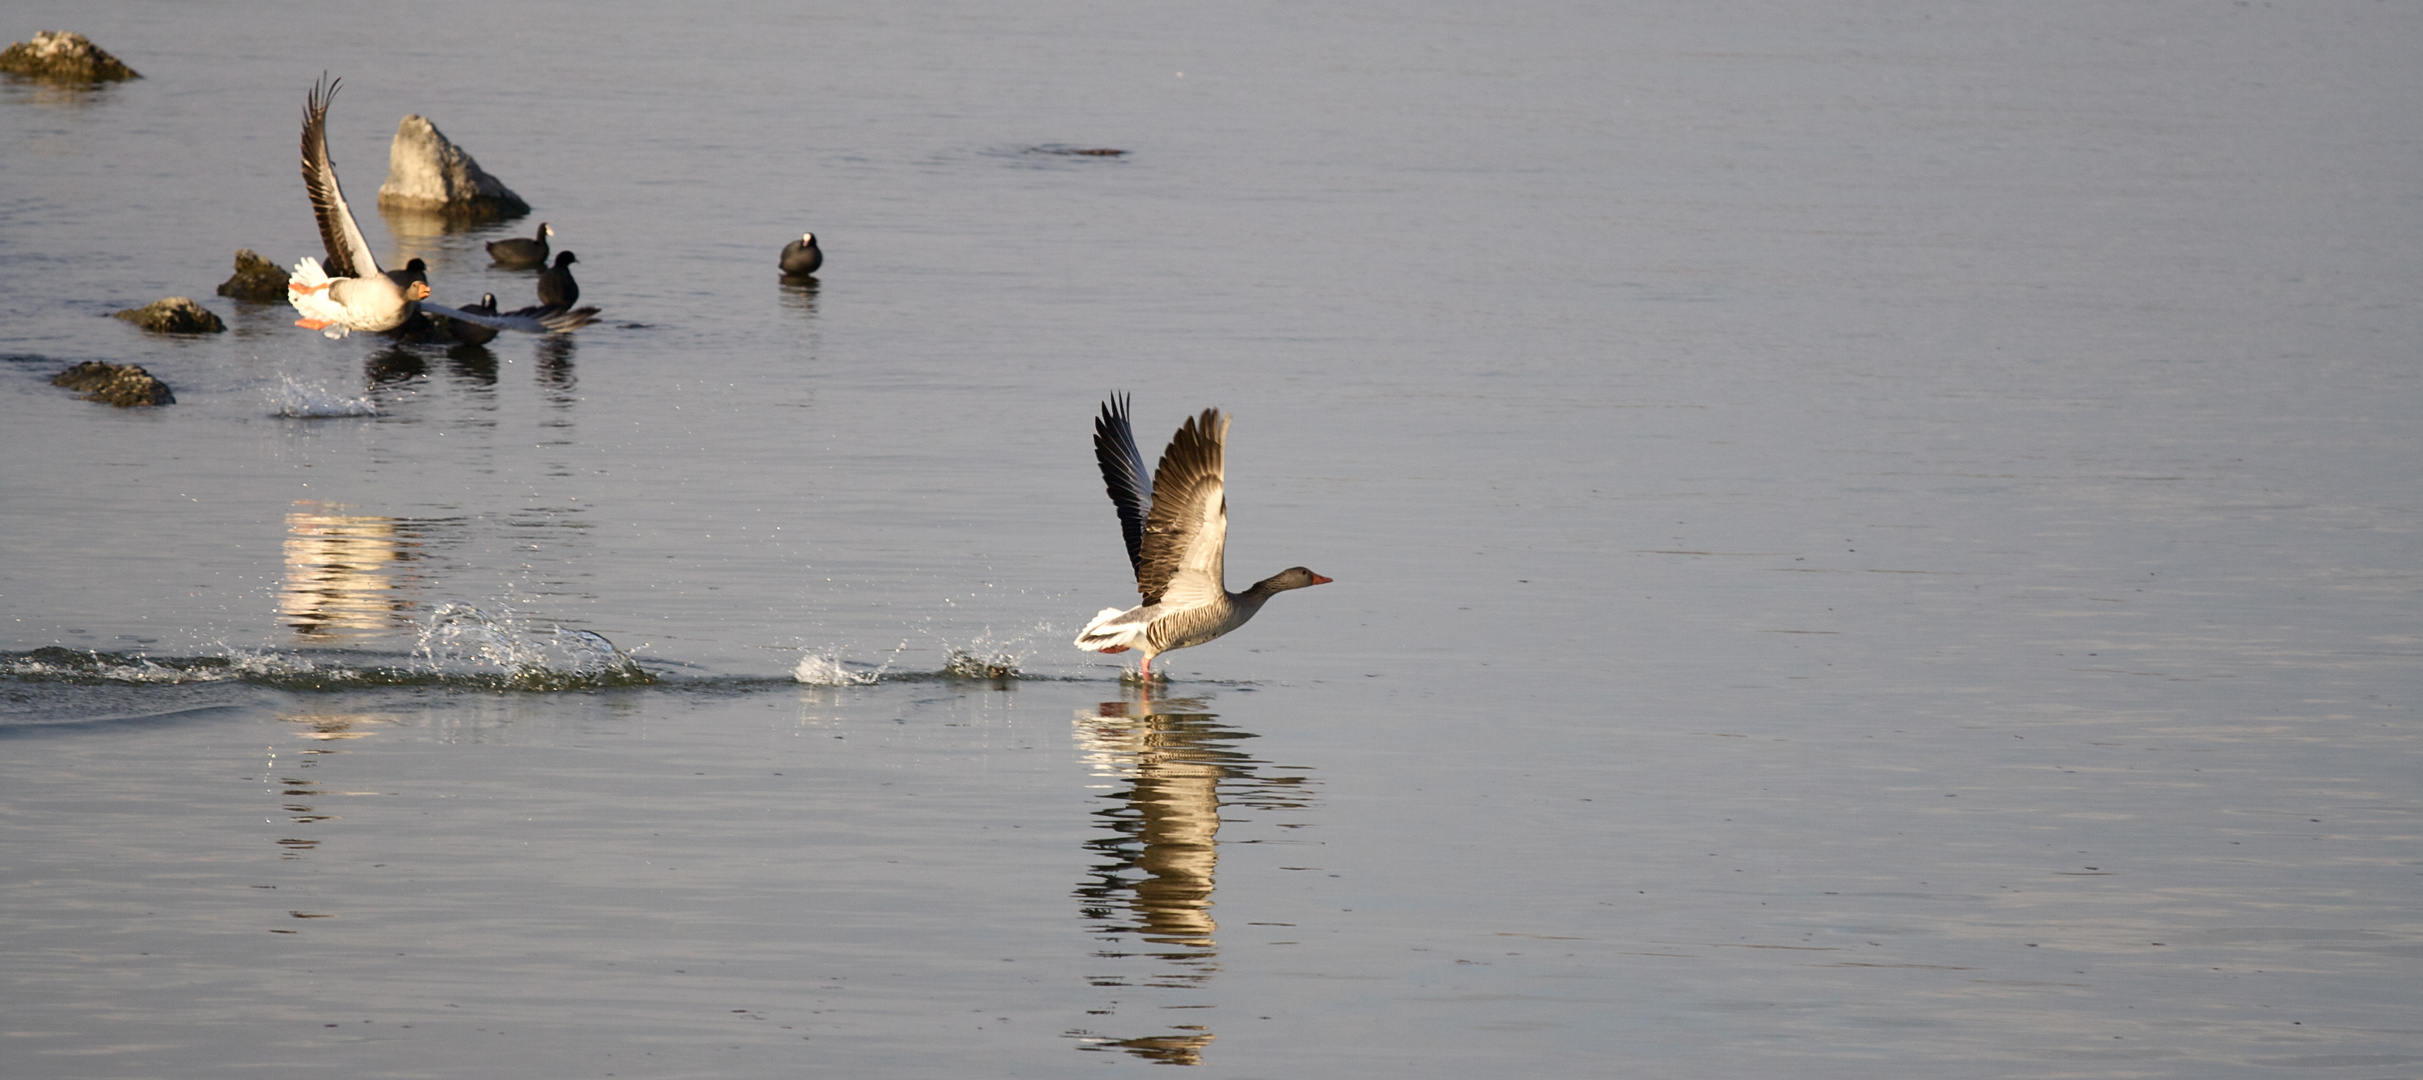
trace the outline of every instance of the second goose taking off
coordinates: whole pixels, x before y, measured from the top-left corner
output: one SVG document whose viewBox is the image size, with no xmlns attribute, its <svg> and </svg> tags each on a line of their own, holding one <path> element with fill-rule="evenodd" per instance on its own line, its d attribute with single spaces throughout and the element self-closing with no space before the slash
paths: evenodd
<svg viewBox="0 0 2423 1080">
<path fill-rule="evenodd" d="M 1131 609 L 1103 608 L 1074 641 L 1078 648 L 1108 653 L 1142 650 L 1142 678 L 1151 680 L 1150 661 L 1160 653 L 1210 642 L 1244 624 L 1276 593 L 1332 581 L 1302 566 L 1287 569 L 1236 594 L 1225 590 L 1223 564 L 1225 542 L 1224 443 L 1229 421 L 1215 409 L 1207 409 L 1177 430 L 1154 472 L 1148 476 L 1129 423 L 1127 398 L 1119 396 L 1106 401 L 1095 424 L 1094 447 L 1103 478 L 1118 515 L 1142 603 Z"/>
</svg>

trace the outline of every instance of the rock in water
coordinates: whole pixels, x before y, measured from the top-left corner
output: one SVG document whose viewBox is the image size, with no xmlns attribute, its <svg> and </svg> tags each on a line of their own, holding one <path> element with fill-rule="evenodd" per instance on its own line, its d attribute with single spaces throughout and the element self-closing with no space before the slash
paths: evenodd
<svg viewBox="0 0 2423 1080">
<path fill-rule="evenodd" d="M 224 332 L 226 327 L 219 317 L 189 298 L 172 296 L 142 308 L 123 310 L 115 313 L 114 317 L 133 322 L 145 329 L 158 332 L 187 334 Z"/>
<path fill-rule="evenodd" d="M 389 177 L 379 190 L 378 205 L 383 209 L 440 213 L 450 216 L 501 218 L 527 213 L 531 207 L 496 178 L 482 170 L 468 153 L 450 142 L 432 123 L 417 114 L 403 117 L 392 143 Z"/>
<path fill-rule="evenodd" d="M 289 275 L 287 271 L 249 249 L 239 249 L 234 256 L 234 275 L 217 287 L 216 294 L 252 303 L 282 303 L 287 300 Z"/>
<path fill-rule="evenodd" d="M 43 31 L 30 40 L 13 44 L 0 51 L 0 72 L 59 82 L 96 82 L 137 79 L 139 74 L 80 34 L 72 32 Z"/>
<path fill-rule="evenodd" d="M 54 385 L 87 392 L 84 400 L 108 403 L 118 407 L 172 405 L 175 400 L 170 388 L 139 365 L 115 365 L 87 360 L 59 373 L 51 380 Z"/>
</svg>

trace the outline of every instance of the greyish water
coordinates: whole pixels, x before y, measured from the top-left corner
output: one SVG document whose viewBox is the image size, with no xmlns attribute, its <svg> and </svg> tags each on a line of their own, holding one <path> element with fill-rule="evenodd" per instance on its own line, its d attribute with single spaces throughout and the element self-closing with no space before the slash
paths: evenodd
<svg viewBox="0 0 2423 1080">
<path fill-rule="evenodd" d="M 2423 11 L 2408 3 L 1089 5 L 117 5 L 24 0 L 0 36 L 80 29 L 147 76 L 90 93 L 0 84 L 0 1073 L 10 1077 L 1068 1076 L 1189 1066 L 1214 1077 L 2412 1077 L 2423 1074 L 2422 321 Z M 1239 634 L 1165 659 L 1171 684 L 1149 696 L 1067 642 L 1089 614 L 1133 597 L 1088 442 L 1097 403 L 1130 389 L 1149 453 L 1193 410 L 1231 411 L 1232 585 L 1302 563 L 1337 583 L 1280 597 Z M 319 250 L 294 162 L 303 96 L 324 69 L 346 80 L 332 111 L 334 157 L 383 259 L 426 258 L 440 300 L 530 300 L 532 276 L 490 268 L 482 243 L 553 223 L 601 324 L 455 352 L 322 337 L 209 293 L 241 246 L 286 263 Z M 458 232 L 372 210 L 391 131 L 420 112 L 536 206 L 530 218 Z M 119 412 L 46 384 L 82 359 L 140 362 L 175 387 L 175 406 Z M 203 298 L 231 333 L 162 339 L 106 316 L 170 294 Z M 830 256 L 813 288 L 778 281 L 777 249 L 813 229 Z"/>
</svg>

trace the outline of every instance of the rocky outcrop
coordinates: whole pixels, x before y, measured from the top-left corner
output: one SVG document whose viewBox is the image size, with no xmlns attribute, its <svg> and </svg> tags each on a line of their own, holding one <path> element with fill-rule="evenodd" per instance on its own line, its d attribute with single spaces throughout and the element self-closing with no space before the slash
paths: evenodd
<svg viewBox="0 0 2423 1080">
<path fill-rule="evenodd" d="M 142 308 L 123 310 L 115 313 L 114 317 L 135 323 L 145 329 L 157 332 L 187 334 L 224 332 L 226 327 L 219 317 L 189 298 L 172 296 Z"/>
<path fill-rule="evenodd" d="M 137 79 L 139 74 L 80 34 L 72 32 L 43 31 L 28 41 L 15 43 L 0 51 L 0 72 L 55 82 L 98 82 Z"/>
<path fill-rule="evenodd" d="M 285 269 L 247 248 L 237 250 L 234 259 L 234 274 L 215 289 L 218 295 L 246 302 L 268 304 L 285 302 L 288 297 L 289 274 Z"/>
<path fill-rule="evenodd" d="M 527 213 L 531 207 L 496 178 L 482 170 L 468 153 L 449 141 L 432 123 L 417 114 L 404 116 L 392 141 L 389 177 L 379 190 L 378 205 L 384 210 L 399 210 L 488 219 L 505 218 Z"/>
<path fill-rule="evenodd" d="M 169 387 L 138 365 L 117 365 L 86 360 L 52 377 L 53 385 L 86 392 L 85 400 L 107 403 L 119 407 L 172 405 L 175 399 Z"/>
</svg>

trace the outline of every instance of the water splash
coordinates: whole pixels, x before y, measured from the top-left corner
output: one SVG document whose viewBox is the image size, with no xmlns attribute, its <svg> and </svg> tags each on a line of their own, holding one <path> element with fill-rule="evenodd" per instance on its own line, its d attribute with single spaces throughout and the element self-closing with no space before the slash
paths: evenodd
<svg viewBox="0 0 2423 1080">
<path fill-rule="evenodd" d="M 1035 652 L 1037 638 L 1051 639 L 1056 636 L 1052 625 L 1046 622 L 1037 624 L 1026 633 L 1006 638 L 995 638 L 989 627 L 967 646 L 950 646 L 941 674 L 947 678 L 1000 680 L 1026 678 L 1022 663 Z"/>
<path fill-rule="evenodd" d="M 904 639 L 882 663 L 869 670 L 862 665 L 855 667 L 840 658 L 837 652 L 807 654 L 802 656 L 793 670 L 793 679 L 802 684 L 824 686 L 850 686 L 873 685 L 884 677 L 908 643 Z"/>
<path fill-rule="evenodd" d="M 803 684 L 821 686 L 844 686 L 871 685 L 878 682 L 882 670 L 853 670 L 837 657 L 811 654 L 801 657 L 793 671 L 794 680 Z"/>
<path fill-rule="evenodd" d="M 269 393 L 275 416 L 306 419 L 377 416 L 379 412 L 375 403 L 369 396 L 347 397 L 320 384 L 302 382 L 289 375 L 281 376 L 282 385 Z"/>
<path fill-rule="evenodd" d="M 948 677 L 966 679 L 1013 679 L 1021 677 L 1022 673 L 1019 666 L 1020 656 L 1006 651 L 991 651 L 980 653 L 954 648 L 950 653 L 941 673 Z"/>
<path fill-rule="evenodd" d="M 542 635 L 506 608 L 493 615 L 470 604 L 449 603 L 439 606 L 421 627 L 413 654 L 437 672 L 507 689 L 547 690 L 582 689 L 651 684 L 657 680 L 600 634 L 553 625 Z"/>
</svg>

